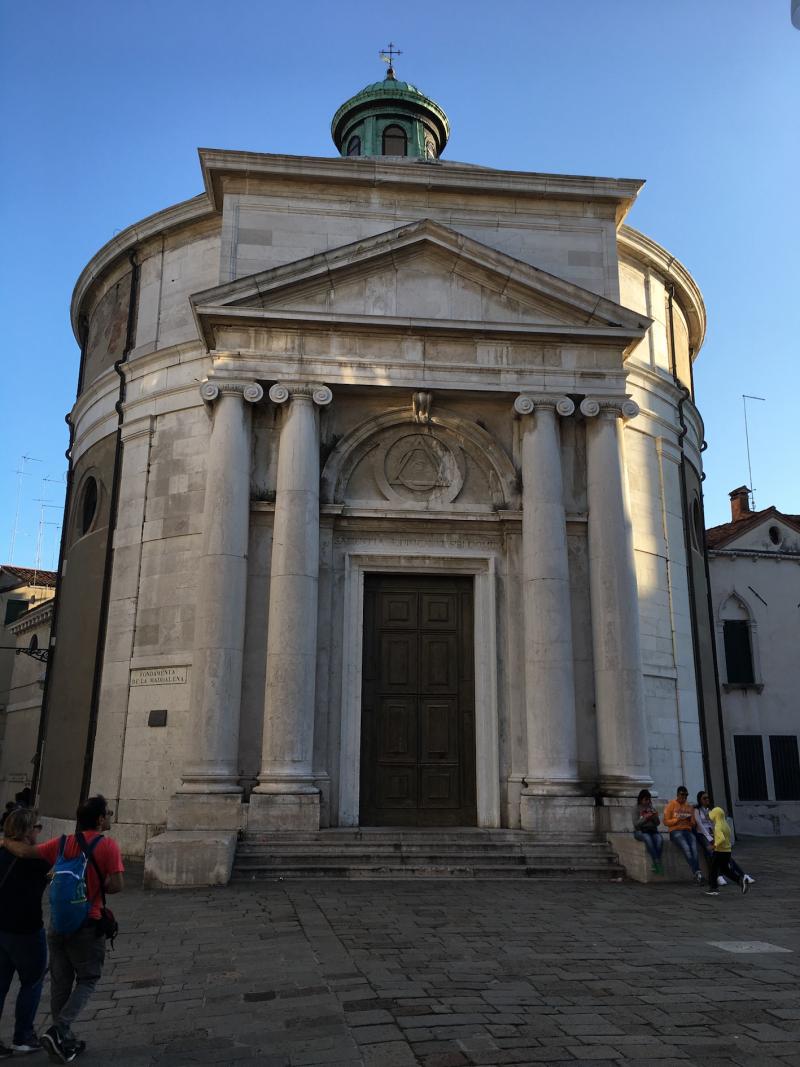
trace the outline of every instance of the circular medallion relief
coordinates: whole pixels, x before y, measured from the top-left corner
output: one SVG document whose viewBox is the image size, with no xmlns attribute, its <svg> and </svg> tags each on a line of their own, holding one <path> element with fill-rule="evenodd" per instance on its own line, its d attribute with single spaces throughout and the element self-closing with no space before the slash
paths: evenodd
<svg viewBox="0 0 800 1067">
<path fill-rule="evenodd" d="M 424 506 L 432 503 L 445 504 L 454 501 L 463 487 L 464 475 L 464 464 L 460 449 L 447 447 L 438 437 L 428 433 L 413 432 L 403 434 L 380 445 L 381 455 L 376 466 L 376 477 L 380 488 L 388 500 L 396 502 L 416 502 Z"/>
</svg>

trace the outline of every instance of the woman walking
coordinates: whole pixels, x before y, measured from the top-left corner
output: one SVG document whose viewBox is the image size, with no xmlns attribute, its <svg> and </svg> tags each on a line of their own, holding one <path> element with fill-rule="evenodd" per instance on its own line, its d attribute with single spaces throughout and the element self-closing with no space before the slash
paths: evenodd
<svg viewBox="0 0 800 1067">
<path fill-rule="evenodd" d="M 41 1047 L 34 1031 L 34 1021 L 40 999 L 47 962 L 46 940 L 42 919 L 41 897 L 46 886 L 49 864 L 40 860 L 20 861 L 0 845 L 0 1016 L 14 975 L 18 973 L 20 986 L 16 1001 L 13 1039 L 10 1048 L 0 1041 L 0 1059 L 19 1054 L 38 1051 Z M 41 827 L 34 810 L 20 808 L 9 813 L 4 823 L 4 834 L 9 839 L 35 845 Z"/>
</svg>

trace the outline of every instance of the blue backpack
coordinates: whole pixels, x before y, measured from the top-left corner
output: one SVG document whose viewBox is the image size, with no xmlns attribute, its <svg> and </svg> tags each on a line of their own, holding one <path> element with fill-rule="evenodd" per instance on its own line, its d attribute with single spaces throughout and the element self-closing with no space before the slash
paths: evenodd
<svg viewBox="0 0 800 1067">
<path fill-rule="evenodd" d="M 51 921 L 54 931 L 61 934 L 70 934 L 78 930 L 88 918 L 90 906 L 87 890 L 86 872 L 90 855 L 103 836 L 99 835 L 88 844 L 79 831 L 75 836 L 81 851 L 77 857 L 70 859 L 65 858 L 64 853 L 68 836 L 63 835 L 60 840 L 58 853 L 54 867 L 49 893 Z"/>
</svg>

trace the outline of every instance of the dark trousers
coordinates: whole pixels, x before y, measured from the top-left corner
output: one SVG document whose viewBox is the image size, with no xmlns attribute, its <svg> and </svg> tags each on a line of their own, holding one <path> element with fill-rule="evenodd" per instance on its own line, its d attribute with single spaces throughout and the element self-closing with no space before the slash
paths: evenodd
<svg viewBox="0 0 800 1067">
<path fill-rule="evenodd" d="M 20 986 L 15 1007 L 14 1044 L 23 1044 L 34 1036 L 34 1021 L 40 1000 L 47 961 L 47 950 L 44 929 L 33 933 L 17 934 L 0 931 L 0 1014 L 15 972 L 19 975 Z"/>
<path fill-rule="evenodd" d="M 703 835 L 696 834 L 697 841 L 707 860 L 709 872 L 709 882 L 712 882 L 711 875 L 711 870 L 714 853 L 712 845 Z M 732 854 L 728 853 L 730 870 L 734 879 L 738 881 L 743 877 L 744 873 L 733 858 Z"/>
<path fill-rule="evenodd" d="M 736 881 L 740 886 L 743 878 L 743 873 L 739 867 L 732 862 L 732 856 L 730 852 L 722 852 L 714 851 L 711 861 L 711 870 L 709 880 L 710 888 L 716 888 L 717 884 L 717 880 L 719 876 L 724 876 Z"/>
<path fill-rule="evenodd" d="M 72 1037 L 71 1025 L 89 1001 L 101 976 L 105 957 L 105 938 L 97 935 L 97 928 L 92 924 L 66 936 L 49 929 L 47 938 L 50 952 L 51 1008 L 52 1020 L 66 1036 Z"/>
</svg>

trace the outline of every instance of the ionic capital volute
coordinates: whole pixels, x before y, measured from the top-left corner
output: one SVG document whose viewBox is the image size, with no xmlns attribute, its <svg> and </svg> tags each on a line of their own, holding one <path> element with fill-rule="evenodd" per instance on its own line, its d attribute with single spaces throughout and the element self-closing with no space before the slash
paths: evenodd
<svg viewBox="0 0 800 1067">
<path fill-rule="evenodd" d="M 637 403 L 628 397 L 587 397 L 580 403 L 580 411 L 586 417 L 593 418 L 597 417 L 605 419 L 614 420 L 621 418 L 626 421 L 636 417 L 641 412 Z"/>
<path fill-rule="evenodd" d="M 212 404 L 224 395 L 237 396 L 249 403 L 257 403 L 264 397 L 264 391 L 260 384 L 253 382 L 248 382 L 221 380 L 207 380 L 200 385 L 200 395 L 205 403 Z"/>
<path fill-rule="evenodd" d="M 575 410 L 575 406 L 572 400 L 565 396 L 549 394 L 532 394 L 524 393 L 515 398 L 514 409 L 516 413 L 523 416 L 533 414 L 540 409 L 550 410 L 557 413 L 563 417 L 567 417 L 573 414 Z"/>
<path fill-rule="evenodd" d="M 276 383 L 269 389 L 269 399 L 276 404 L 282 404 L 298 399 L 311 401 L 319 407 L 323 407 L 331 403 L 333 396 L 332 391 L 326 385 L 319 383 Z"/>
</svg>

